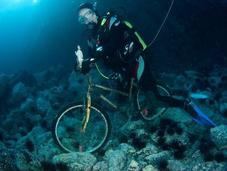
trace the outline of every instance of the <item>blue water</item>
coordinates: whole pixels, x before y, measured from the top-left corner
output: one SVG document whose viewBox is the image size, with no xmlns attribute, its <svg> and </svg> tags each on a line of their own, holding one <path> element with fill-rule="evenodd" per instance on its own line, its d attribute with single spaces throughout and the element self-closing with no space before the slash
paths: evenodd
<svg viewBox="0 0 227 171">
<path fill-rule="evenodd" d="M 79 34 L 76 17 L 75 6 L 79 2 L 67 1 L 62 2 L 60 1 L 47 1 L 39 0 L 35 3 L 31 0 L 14 0 L 10 1 L 0 1 L 0 6 L 0 72 L 15 72 L 22 69 L 27 70 L 45 69 L 58 63 L 70 63 L 72 60 L 73 49 L 75 45 Z"/>
<path fill-rule="evenodd" d="M 72 68 L 74 60 L 73 52 L 77 44 L 85 44 L 84 40 L 83 29 L 78 24 L 76 14 L 77 6 L 83 1 L 73 0 L 0 0 L 0 72 L 15 72 L 22 70 L 39 71 L 62 63 L 67 69 Z M 226 33 L 227 24 L 226 15 L 227 4 L 224 2 L 219 2 L 207 1 L 205 4 L 201 2 L 175 2 L 172 10 L 168 19 L 155 43 L 152 47 L 153 57 L 153 65 L 155 70 L 168 71 L 182 71 L 186 69 L 194 69 L 198 70 L 211 69 L 215 64 L 227 66 L 227 61 L 226 57 L 227 52 Z M 109 8 L 118 10 L 132 22 L 141 33 L 147 42 L 151 41 L 155 35 L 165 15 L 170 3 L 165 1 L 157 3 L 156 1 L 124 1 L 116 0 L 114 1 L 98 1 L 98 9 L 103 13 Z"/>
</svg>

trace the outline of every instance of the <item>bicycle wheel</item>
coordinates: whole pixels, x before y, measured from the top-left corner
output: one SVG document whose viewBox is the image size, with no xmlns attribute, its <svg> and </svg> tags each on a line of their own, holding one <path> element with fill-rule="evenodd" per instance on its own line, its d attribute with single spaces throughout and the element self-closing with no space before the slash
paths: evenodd
<svg viewBox="0 0 227 171">
<path fill-rule="evenodd" d="M 67 108 L 61 112 L 59 114 L 55 120 L 53 124 L 53 131 L 52 129 L 53 136 L 57 144 L 64 150 L 68 152 L 94 152 L 100 149 L 106 142 L 110 133 L 110 121 L 108 116 L 105 112 L 101 111 L 99 107 L 91 106 L 90 111 L 91 111 L 89 121 L 86 128 L 85 132 L 82 132 L 81 129 L 82 122 L 85 114 L 85 108 L 83 104 L 78 104 Z"/>
<path fill-rule="evenodd" d="M 150 92 L 151 93 L 144 91 L 143 92 L 140 88 L 137 92 L 137 96 L 136 101 L 138 109 L 140 113 L 145 120 L 152 120 L 163 114 L 167 109 L 167 107 L 160 105 L 155 98 L 154 94 Z M 164 86 L 160 84 L 157 84 L 157 88 L 158 90 L 160 95 L 165 96 L 171 96 L 170 92 L 167 87 Z"/>
</svg>

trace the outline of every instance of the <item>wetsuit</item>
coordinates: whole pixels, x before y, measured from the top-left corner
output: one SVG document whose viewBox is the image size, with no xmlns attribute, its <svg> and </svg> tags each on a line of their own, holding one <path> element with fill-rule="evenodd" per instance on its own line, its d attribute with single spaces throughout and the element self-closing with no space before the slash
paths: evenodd
<svg viewBox="0 0 227 171">
<path fill-rule="evenodd" d="M 165 96 L 161 96 L 158 92 L 156 85 L 156 81 L 152 75 L 152 72 L 149 66 L 148 56 L 144 56 L 143 51 L 148 47 L 139 34 L 134 28 L 128 21 L 121 20 L 115 15 L 108 14 L 105 16 L 99 18 L 98 22 L 93 29 L 88 40 L 90 45 L 92 46 L 91 53 L 91 57 L 85 60 L 82 65 L 82 73 L 86 74 L 90 69 L 91 64 L 100 59 L 103 60 L 104 64 L 115 73 L 115 78 L 117 79 L 119 75 L 123 81 L 129 83 L 131 78 L 135 78 L 140 87 L 141 88 L 147 91 L 152 91 L 158 99 L 166 103 L 170 106 L 175 107 L 179 107 L 183 108 L 185 104 L 185 101 L 179 100 L 171 97 Z"/>
<path fill-rule="evenodd" d="M 142 90 L 148 91 L 152 91 L 158 100 L 163 102 L 171 107 L 177 107 L 185 109 L 194 119 L 197 123 L 211 126 L 212 128 L 216 124 L 206 116 L 191 100 L 186 98 L 183 100 L 176 99 L 170 96 L 161 96 L 158 91 L 156 82 L 152 74 L 151 69 L 149 65 L 149 56 L 145 56 L 144 50 L 148 47 L 139 34 L 129 22 L 119 19 L 118 16 L 107 13 L 107 15 L 103 17 L 99 17 L 98 23 L 94 25 L 91 33 L 88 42 L 91 48 L 91 57 L 87 59 L 82 62 L 82 73 L 86 74 L 90 69 L 92 65 L 98 60 L 102 60 L 106 66 L 114 72 L 113 76 L 118 80 L 124 83 L 130 83 L 131 78 L 135 79 Z"/>
</svg>

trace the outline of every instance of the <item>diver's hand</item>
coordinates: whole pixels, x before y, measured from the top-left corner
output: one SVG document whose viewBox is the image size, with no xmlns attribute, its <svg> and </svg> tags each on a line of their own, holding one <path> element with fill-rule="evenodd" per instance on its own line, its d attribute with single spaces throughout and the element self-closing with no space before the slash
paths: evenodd
<svg viewBox="0 0 227 171">
<path fill-rule="evenodd" d="M 77 49 L 75 52 L 76 58 L 76 63 L 75 70 L 77 71 L 81 71 L 82 67 L 82 64 L 84 60 L 83 57 L 83 53 L 79 45 L 78 44 Z"/>
</svg>

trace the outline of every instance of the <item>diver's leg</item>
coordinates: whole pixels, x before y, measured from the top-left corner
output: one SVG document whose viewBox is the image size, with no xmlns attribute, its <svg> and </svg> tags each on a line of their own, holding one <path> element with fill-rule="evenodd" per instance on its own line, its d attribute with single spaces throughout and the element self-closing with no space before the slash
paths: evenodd
<svg viewBox="0 0 227 171">
<path fill-rule="evenodd" d="M 177 99 L 173 97 L 169 96 L 163 96 L 159 94 L 157 87 L 156 82 L 151 71 L 149 66 L 145 67 L 145 68 L 144 72 L 139 83 L 140 83 L 141 88 L 145 91 L 152 91 L 158 101 L 164 102 L 164 104 L 170 107 L 178 107 L 184 110 L 188 113 L 190 114 L 194 121 L 195 121 L 200 124 L 205 125 L 211 126 L 212 127 L 216 125 L 207 115 L 203 113 L 197 105 L 190 99 L 186 98 L 183 100 Z"/>
<path fill-rule="evenodd" d="M 149 65 L 148 61 L 146 64 L 145 62 L 145 66 L 143 74 L 139 82 L 139 84 L 142 90 L 147 92 L 152 91 L 156 98 L 158 100 L 165 103 L 167 106 L 172 107 L 176 107 L 183 108 L 184 106 L 185 101 L 174 98 L 170 96 L 162 96 L 160 95 L 158 90 L 156 81 L 152 73 L 151 68 Z"/>
</svg>

